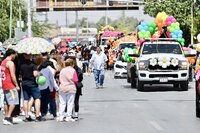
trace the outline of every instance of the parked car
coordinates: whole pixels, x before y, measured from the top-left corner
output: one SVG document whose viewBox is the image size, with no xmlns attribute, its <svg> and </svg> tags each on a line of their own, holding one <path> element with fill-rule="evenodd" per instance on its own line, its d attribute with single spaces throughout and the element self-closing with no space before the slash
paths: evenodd
<svg viewBox="0 0 200 133">
<path fill-rule="evenodd" d="M 119 60 L 115 62 L 114 67 L 114 78 L 127 78 L 127 63 L 125 62 L 119 61 Z"/>
</svg>

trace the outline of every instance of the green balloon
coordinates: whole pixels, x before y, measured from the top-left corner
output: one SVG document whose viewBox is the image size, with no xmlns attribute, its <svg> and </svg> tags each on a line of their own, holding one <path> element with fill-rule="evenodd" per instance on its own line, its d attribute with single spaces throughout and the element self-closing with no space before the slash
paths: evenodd
<svg viewBox="0 0 200 133">
<path fill-rule="evenodd" d="M 154 32 L 154 28 L 153 27 L 149 27 L 149 31 L 152 35 Z"/>
<path fill-rule="evenodd" d="M 175 30 L 180 30 L 180 28 L 181 27 L 177 26 L 176 25 Z"/>
<path fill-rule="evenodd" d="M 156 28 L 156 25 L 153 21 L 152 23 L 152 27 L 155 28 Z"/>
<path fill-rule="evenodd" d="M 37 79 L 37 81 L 38 85 L 42 86 L 45 85 L 46 81 L 46 78 L 43 76 L 39 76 Z"/>
<path fill-rule="evenodd" d="M 173 27 L 172 26 L 170 30 L 172 30 L 169 32 L 174 32 L 176 29 Z"/>
<path fill-rule="evenodd" d="M 181 43 L 182 47 L 184 47 L 184 43 L 182 41 Z"/>
</svg>

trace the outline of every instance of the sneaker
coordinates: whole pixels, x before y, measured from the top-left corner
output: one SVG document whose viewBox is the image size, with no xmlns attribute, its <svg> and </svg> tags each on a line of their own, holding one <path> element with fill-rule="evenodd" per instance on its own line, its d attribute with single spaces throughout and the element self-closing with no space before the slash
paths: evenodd
<svg viewBox="0 0 200 133">
<path fill-rule="evenodd" d="M 33 118 L 35 117 L 35 114 L 31 112 L 27 112 L 29 113 L 27 114 Z"/>
<path fill-rule="evenodd" d="M 13 117 L 13 123 L 19 123 L 23 121 L 23 120 L 17 117 Z"/>
<path fill-rule="evenodd" d="M 5 117 L 3 120 L 3 125 L 13 125 L 12 118 L 10 117 L 11 118 Z"/>
<path fill-rule="evenodd" d="M 64 120 L 64 118 L 60 116 L 61 117 L 58 117 L 56 118 L 57 122 L 63 122 Z"/>
<path fill-rule="evenodd" d="M 103 85 L 99 85 L 101 86 L 99 88 L 103 89 Z"/>
<path fill-rule="evenodd" d="M 67 117 L 64 119 L 66 122 L 70 122 L 71 121 L 72 122 L 77 121 L 71 117 Z"/>
<path fill-rule="evenodd" d="M 46 121 L 46 119 L 41 116 L 37 117 L 36 117 L 35 121 L 37 122 Z"/>
<path fill-rule="evenodd" d="M 33 120 L 30 115 L 28 118 L 27 116 L 24 120 L 24 122 L 32 122 Z"/>
</svg>

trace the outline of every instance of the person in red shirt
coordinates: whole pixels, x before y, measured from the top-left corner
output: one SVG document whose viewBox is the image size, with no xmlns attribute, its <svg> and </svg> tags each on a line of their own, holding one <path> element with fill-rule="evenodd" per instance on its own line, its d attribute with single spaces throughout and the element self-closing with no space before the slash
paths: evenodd
<svg viewBox="0 0 200 133">
<path fill-rule="evenodd" d="M 12 120 L 11 115 L 15 107 L 15 105 L 19 104 L 19 99 L 18 92 L 16 92 L 20 90 L 18 83 L 17 82 L 17 81 L 15 73 L 16 68 L 15 67 L 13 60 L 14 60 L 16 56 L 16 52 L 14 50 L 10 49 L 9 48 L 6 52 L 6 58 L 2 61 L 1 66 L 2 85 L 2 86 L 4 94 L 5 112 L 5 118 L 3 120 L 3 124 L 6 125 L 11 125 L 13 124 Z"/>
</svg>

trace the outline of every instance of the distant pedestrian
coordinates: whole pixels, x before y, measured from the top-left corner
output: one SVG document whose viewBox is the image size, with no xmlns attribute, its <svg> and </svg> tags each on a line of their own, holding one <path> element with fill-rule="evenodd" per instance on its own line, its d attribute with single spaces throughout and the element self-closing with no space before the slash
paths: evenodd
<svg viewBox="0 0 200 133">
<path fill-rule="evenodd" d="M 13 61 L 16 57 L 16 52 L 14 50 L 10 49 L 9 48 L 6 52 L 6 58 L 2 61 L 1 66 L 2 84 L 2 86 L 4 94 L 4 101 L 5 105 L 4 109 L 5 113 L 5 118 L 3 120 L 3 124 L 6 125 L 13 125 L 13 120 L 11 116 L 12 113 L 15 107 L 15 106 L 19 104 L 19 100 L 18 91 L 20 90 L 19 86 L 17 82 L 16 75 L 15 73 L 16 69 L 15 65 Z"/>
<path fill-rule="evenodd" d="M 99 88 L 103 88 L 104 78 L 104 74 L 105 70 L 104 72 L 106 61 L 108 60 L 106 55 L 101 51 L 100 47 L 97 47 L 96 51 L 92 56 L 91 60 L 90 60 L 94 75 L 96 84 L 96 88 L 98 89 Z"/>
</svg>

